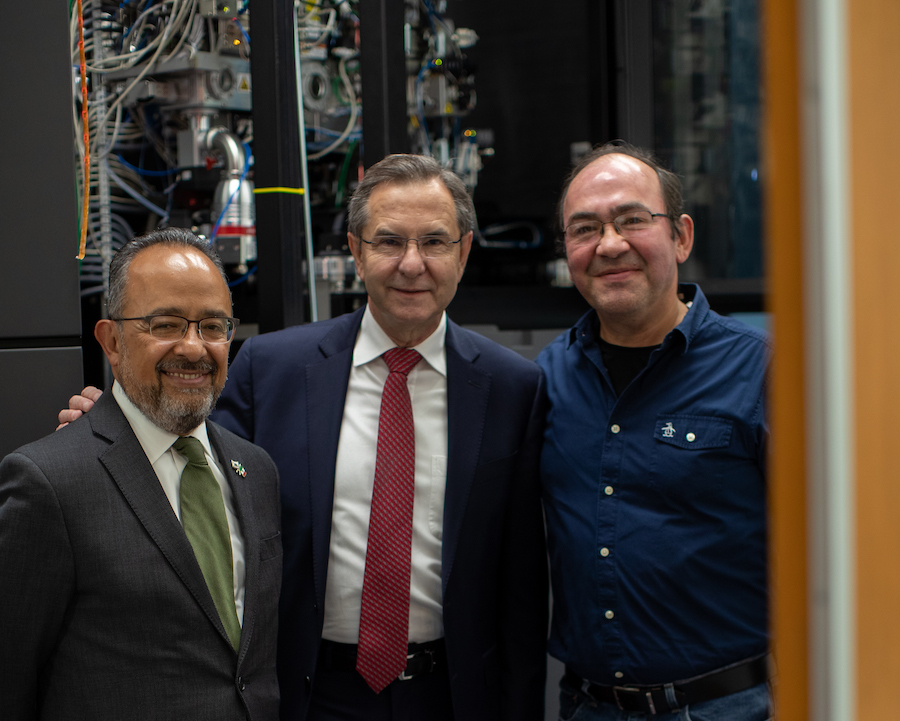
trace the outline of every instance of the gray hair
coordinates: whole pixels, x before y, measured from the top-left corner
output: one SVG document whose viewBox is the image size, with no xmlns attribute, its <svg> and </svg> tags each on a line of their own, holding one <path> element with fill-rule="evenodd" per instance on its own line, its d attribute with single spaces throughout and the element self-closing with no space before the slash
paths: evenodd
<svg viewBox="0 0 900 721">
<path fill-rule="evenodd" d="M 569 187 L 576 177 L 589 165 L 599 158 L 611 154 L 620 154 L 632 157 L 646 164 L 656 172 L 660 185 L 665 205 L 666 214 L 672 223 L 673 239 L 680 228 L 678 221 L 683 211 L 682 181 L 675 173 L 663 167 L 648 150 L 631 144 L 623 140 L 613 140 L 594 148 L 582 157 L 564 180 L 556 211 L 557 237 L 557 248 L 564 251 L 564 205 Z"/>
<path fill-rule="evenodd" d="M 374 189 L 382 184 L 408 185 L 422 183 L 438 178 L 447 189 L 453 199 L 456 209 L 456 221 L 462 235 L 474 230 L 476 226 L 476 218 L 474 206 L 463 181 L 452 171 L 443 167 L 432 157 L 408 154 L 393 154 L 386 157 L 366 170 L 363 179 L 355 190 L 348 207 L 348 229 L 355 237 L 360 237 L 368 221 L 368 201 Z"/>
<path fill-rule="evenodd" d="M 109 276 L 109 287 L 107 297 L 107 309 L 109 318 L 121 318 L 124 310 L 128 270 L 136 255 L 147 248 L 157 245 L 184 246 L 196 249 L 212 262 L 227 285 L 228 281 L 221 260 L 211 243 L 198 237 L 188 230 L 177 228 L 162 228 L 132 239 L 118 250 L 110 263 Z"/>
</svg>

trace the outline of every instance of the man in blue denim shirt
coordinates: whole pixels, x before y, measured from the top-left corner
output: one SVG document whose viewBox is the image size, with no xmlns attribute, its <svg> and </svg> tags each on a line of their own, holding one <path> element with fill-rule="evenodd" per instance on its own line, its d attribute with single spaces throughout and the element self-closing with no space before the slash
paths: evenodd
<svg viewBox="0 0 900 721">
<path fill-rule="evenodd" d="M 619 142 L 594 149 L 568 176 L 559 206 L 567 261 L 574 283 L 594 309 L 544 350 L 538 360 L 547 375 L 550 408 L 541 463 L 555 604 L 549 651 L 567 665 L 561 688 L 561 720 L 762 721 L 770 717 L 767 681 L 767 595 L 765 489 L 765 380 L 770 347 L 766 334 L 713 313 L 698 286 L 677 284 L 677 266 L 688 258 L 693 244 L 693 221 L 682 210 L 680 181 L 641 149 Z"/>
</svg>

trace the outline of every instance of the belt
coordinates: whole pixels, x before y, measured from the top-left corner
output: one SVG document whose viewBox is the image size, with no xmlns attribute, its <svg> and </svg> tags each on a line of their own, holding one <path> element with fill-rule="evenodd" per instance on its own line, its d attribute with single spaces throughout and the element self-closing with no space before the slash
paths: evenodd
<svg viewBox="0 0 900 721">
<path fill-rule="evenodd" d="M 446 655 L 444 638 L 429 642 L 409 644 L 406 669 L 398 676 L 398 680 L 406 681 L 431 672 L 440 665 L 446 665 Z M 322 639 L 318 659 L 318 668 L 328 671 L 356 671 L 358 645 L 354 644 L 345 644 Z"/>
<path fill-rule="evenodd" d="M 582 678 L 566 667 L 564 679 L 567 684 L 576 688 L 596 702 L 614 704 L 623 711 L 659 714 L 675 711 L 689 705 L 711 700 L 749 689 L 767 681 L 769 656 L 765 655 L 734 664 L 693 678 L 660 685 L 644 685 L 610 686 L 595 683 Z"/>
</svg>

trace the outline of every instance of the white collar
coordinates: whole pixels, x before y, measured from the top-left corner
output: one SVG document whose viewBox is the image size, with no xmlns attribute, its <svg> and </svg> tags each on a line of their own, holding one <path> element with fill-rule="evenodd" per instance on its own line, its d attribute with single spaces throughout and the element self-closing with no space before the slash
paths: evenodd
<svg viewBox="0 0 900 721">
<path fill-rule="evenodd" d="M 377 322 L 371 312 L 369 305 L 367 304 L 353 352 L 353 366 L 357 367 L 366 364 L 379 357 L 397 345 L 389 337 Z M 431 367 L 440 374 L 446 376 L 446 358 L 445 349 L 447 318 L 444 311 L 438 326 L 433 333 L 420 343 L 414 347 Z"/>
</svg>

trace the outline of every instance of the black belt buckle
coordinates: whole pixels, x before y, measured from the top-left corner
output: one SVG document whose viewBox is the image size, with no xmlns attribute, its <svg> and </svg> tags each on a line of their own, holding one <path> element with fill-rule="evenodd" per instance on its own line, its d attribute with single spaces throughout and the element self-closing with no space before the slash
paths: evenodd
<svg viewBox="0 0 900 721">
<path fill-rule="evenodd" d="M 433 671 L 435 666 L 434 653 L 433 649 L 429 648 L 407 655 L 407 668 L 404 669 L 397 678 L 401 681 L 407 681 L 412 679 L 419 675 Z M 408 672 L 411 662 L 416 662 L 427 657 L 427 667 L 416 669 L 412 672 Z"/>
<path fill-rule="evenodd" d="M 657 713 L 653 699 L 651 689 L 625 686 L 612 686 L 613 695 L 616 704 L 620 710 L 635 712 L 648 712 L 654 715 Z"/>
</svg>

